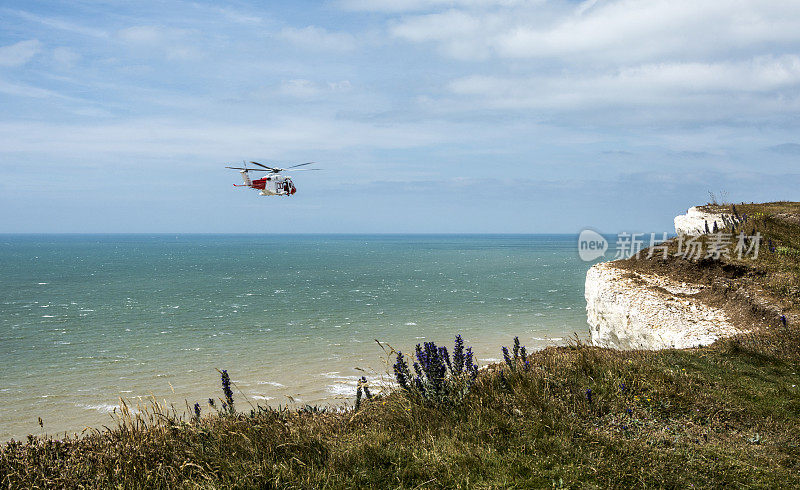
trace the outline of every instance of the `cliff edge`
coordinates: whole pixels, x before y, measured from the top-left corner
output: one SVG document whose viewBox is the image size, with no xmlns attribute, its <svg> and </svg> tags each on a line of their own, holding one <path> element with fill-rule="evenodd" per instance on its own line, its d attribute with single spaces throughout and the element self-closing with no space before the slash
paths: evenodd
<svg viewBox="0 0 800 490">
<path fill-rule="evenodd" d="M 675 217 L 675 228 L 680 237 L 667 241 L 668 253 L 646 258 L 646 251 L 638 257 L 596 264 L 587 271 L 585 286 L 586 308 L 592 343 L 597 346 L 624 349 L 689 348 L 711 344 L 718 339 L 783 324 L 792 319 L 800 293 L 800 203 L 779 203 L 693 207 L 684 215 Z M 700 248 L 694 257 L 686 257 L 684 237 L 697 237 Z M 719 248 L 719 236 L 730 236 L 724 248 Z M 748 236 L 741 243 L 738 238 L 746 227 Z M 716 246 L 716 254 L 708 253 Z M 711 235 L 716 228 L 719 234 Z"/>
<path fill-rule="evenodd" d="M 707 305 L 695 297 L 707 286 L 676 281 L 656 274 L 644 274 L 617 267 L 612 261 L 594 265 L 587 273 L 585 288 L 587 315 L 593 345 L 622 349 L 646 349 L 685 348 L 709 345 L 720 337 L 733 335 L 742 331 L 733 324 L 723 309 Z"/>
</svg>

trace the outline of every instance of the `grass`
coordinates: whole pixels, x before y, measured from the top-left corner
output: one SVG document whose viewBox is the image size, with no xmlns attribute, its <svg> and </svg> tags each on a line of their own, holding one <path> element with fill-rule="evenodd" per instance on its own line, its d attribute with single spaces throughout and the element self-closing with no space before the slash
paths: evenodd
<svg viewBox="0 0 800 490">
<path fill-rule="evenodd" d="M 769 253 L 757 261 L 683 264 L 674 259 L 661 263 L 640 261 L 639 266 L 656 267 L 711 283 L 720 279 L 759 288 L 789 314 L 788 327 L 745 314 L 739 321 L 754 321 L 755 330 L 699 349 L 651 351 L 612 351 L 576 342 L 527 354 L 527 370 L 497 364 L 481 371 L 464 400 L 440 408 L 398 390 L 362 399 L 359 410 L 325 411 L 261 408 L 233 413 L 220 411 L 197 418 L 154 404 L 140 414 L 123 408 L 118 427 L 64 440 L 34 438 L 8 443 L 0 451 L 0 485 L 11 487 L 221 488 L 523 488 L 738 487 L 781 488 L 800 485 L 800 452 L 797 435 L 800 424 L 800 335 L 792 290 L 798 277 L 775 277 L 798 266 L 792 254 Z M 779 211 L 765 211 L 756 225 L 781 247 L 799 249 L 800 234 L 791 222 L 773 216 Z M 728 303 L 743 308 L 746 296 L 729 294 Z"/>
<path fill-rule="evenodd" d="M 729 256 L 716 260 L 683 260 L 673 257 L 665 261 L 657 254 L 649 260 L 643 257 L 620 262 L 621 266 L 644 272 L 655 271 L 681 280 L 714 286 L 718 304 L 738 293 L 750 298 L 749 302 L 733 302 L 730 313 L 739 318 L 742 312 L 753 310 L 750 318 L 740 320 L 775 325 L 779 315 L 784 314 L 800 322 L 800 217 L 800 202 L 776 202 L 762 204 L 708 205 L 700 208 L 705 211 L 730 215 L 737 214 L 748 218 L 734 230 L 730 227 L 720 227 L 720 233 L 734 233 L 733 242 L 729 248 Z M 748 236 L 760 234 L 761 242 L 757 259 L 753 260 L 751 256 L 738 257 L 734 250 L 737 233 L 743 233 Z M 705 251 L 712 237 L 704 236 L 700 238 Z M 677 252 L 677 241 L 670 241 L 670 255 Z M 759 302 L 771 306 L 767 308 L 759 306 Z"/>
</svg>

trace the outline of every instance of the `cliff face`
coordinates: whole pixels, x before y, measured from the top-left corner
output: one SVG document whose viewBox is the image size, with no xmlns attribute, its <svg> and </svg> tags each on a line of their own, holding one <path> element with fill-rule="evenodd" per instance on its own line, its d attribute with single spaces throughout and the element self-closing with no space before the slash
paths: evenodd
<svg viewBox="0 0 800 490">
<path fill-rule="evenodd" d="M 686 348 L 713 343 L 718 338 L 733 335 L 740 332 L 721 309 L 712 307 L 694 298 L 706 286 L 673 281 L 666 277 L 623 269 L 612 262 L 598 263 L 587 272 L 585 287 L 585 296 L 587 304 L 587 316 L 593 345 L 623 349 L 645 349 Z M 701 211 L 698 207 L 691 207 L 686 214 L 675 217 L 675 229 L 678 234 L 696 236 L 706 233 L 706 224 L 709 231 L 713 231 L 715 222 L 721 227 L 730 222 L 729 216 Z"/>
<path fill-rule="evenodd" d="M 768 203 L 710 205 L 690 208 L 686 214 L 675 217 L 676 233 L 697 237 L 718 229 L 719 235 L 689 240 L 673 239 L 665 243 L 668 255 L 646 254 L 627 259 L 597 264 L 586 273 L 585 295 L 592 342 L 599 346 L 627 349 L 687 348 L 712 343 L 718 339 L 746 332 L 769 331 L 775 328 L 786 328 L 800 318 L 796 313 L 800 289 L 800 202 L 777 201 Z M 696 255 L 685 255 L 691 243 Z M 740 244 L 750 248 L 744 254 Z"/>
<path fill-rule="evenodd" d="M 706 233 L 706 224 L 709 231 L 713 231 L 715 221 L 721 228 L 727 216 L 720 214 L 715 214 L 702 211 L 697 207 L 693 207 L 688 210 L 686 214 L 674 217 L 674 225 L 677 234 L 692 236 L 697 236 Z"/>
<path fill-rule="evenodd" d="M 692 298 L 705 286 L 680 283 L 655 275 L 647 275 L 618 268 L 611 261 L 594 265 L 587 273 L 585 288 L 585 296 L 587 303 L 587 315 L 593 345 L 623 349 L 645 349 L 686 348 L 709 344 L 719 338 L 739 333 L 721 309 L 711 307 Z"/>
</svg>

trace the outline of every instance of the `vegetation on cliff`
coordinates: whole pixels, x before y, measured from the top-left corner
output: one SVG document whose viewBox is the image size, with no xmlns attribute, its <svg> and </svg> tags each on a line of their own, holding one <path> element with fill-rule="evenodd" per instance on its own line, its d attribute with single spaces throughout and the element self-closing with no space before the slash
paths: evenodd
<svg viewBox="0 0 800 490">
<path fill-rule="evenodd" d="M 800 333 L 796 309 L 800 276 L 800 224 L 780 214 L 800 215 L 799 205 L 782 203 L 778 207 L 737 205 L 737 212 L 749 214 L 747 223 L 762 234 L 765 247 L 757 260 L 725 259 L 721 261 L 645 258 L 627 264 L 706 282 L 712 291 L 706 299 L 744 311 L 736 318 L 753 326 L 751 332 L 699 349 L 651 351 L 616 351 L 588 346 L 575 339 L 567 346 L 530 353 L 515 345 L 513 356 L 502 349 L 506 362 L 467 376 L 468 391 L 438 385 L 437 376 L 461 376 L 465 369 L 447 367 L 448 354 L 432 345 L 420 350 L 427 363 L 415 377 L 403 363 L 398 366 L 409 386 L 360 399 L 358 410 L 340 411 L 246 408 L 243 400 L 237 400 L 235 412 L 229 385 L 224 393 L 225 409 L 206 414 L 188 410 L 185 415 L 154 405 L 143 415 L 124 411 L 118 427 L 77 438 L 41 439 L 7 443 L 0 451 L 0 484 L 10 487 L 293 487 L 310 488 L 373 487 L 377 488 L 496 487 L 695 487 L 752 486 L 774 488 L 800 485 L 800 449 L 796 438 L 800 422 Z M 424 388 L 413 393 L 416 378 Z"/>
</svg>

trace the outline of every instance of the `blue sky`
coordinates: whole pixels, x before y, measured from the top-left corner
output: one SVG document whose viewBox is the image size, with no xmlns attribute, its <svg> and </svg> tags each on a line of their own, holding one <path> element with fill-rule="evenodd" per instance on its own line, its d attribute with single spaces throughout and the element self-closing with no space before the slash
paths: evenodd
<svg viewBox="0 0 800 490">
<path fill-rule="evenodd" d="M 335 0 L 324 2 L 153 2 L 92 1 L 50 2 L 28 0 L 0 3 L 0 232 L 465 232 L 574 233 L 588 225 L 603 232 L 672 230 L 672 216 L 708 199 L 709 191 L 734 201 L 800 200 L 800 2 L 766 0 L 534 1 L 508 0 Z M 232 188 L 240 176 L 223 166 L 244 159 L 286 165 L 313 160 L 325 171 L 296 173 L 297 194 L 291 198 L 262 198 L 252 190 Z"/>
</svg>

